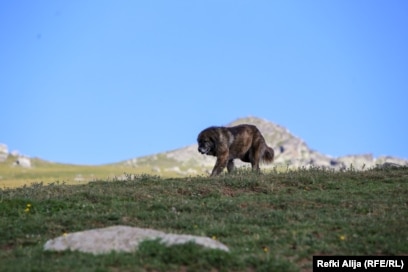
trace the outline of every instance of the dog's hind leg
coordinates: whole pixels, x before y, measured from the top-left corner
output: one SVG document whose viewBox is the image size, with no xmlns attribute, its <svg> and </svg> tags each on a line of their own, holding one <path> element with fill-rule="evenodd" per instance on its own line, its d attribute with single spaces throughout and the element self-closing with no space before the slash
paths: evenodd
<svg viewBox="0 0 408 272">
<path fill-rule="evenodd" d="M 255 148 L 257 149 L 253 149 L 252 156 L 250 156 L 250 160 L 252 168 L 253 171 L 260 172 L 260 166 L 259 166 L 261 158 L 261 154 L 259 148 Z"/>
<path fill-rule="evenodd" d="M 252 163 L 251 161 L 252 169 L 253 171 L 260 172 L 259 160 L 258 162 L 253 161 Z"/>
</svg>

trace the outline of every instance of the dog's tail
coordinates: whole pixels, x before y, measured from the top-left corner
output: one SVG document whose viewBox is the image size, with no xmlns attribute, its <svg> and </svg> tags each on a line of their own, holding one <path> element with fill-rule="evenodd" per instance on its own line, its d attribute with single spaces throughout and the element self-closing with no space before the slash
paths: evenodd
<svg viewBox="0 0 408 272">
<path fill-rule="evenodd" d="M 262 161 L 266 163 L 272 163 L 274 159 L 274 152 L 273 148 L 272 148 L 268 146 L 266 146 L 266 148 L 264 152 L 262 157 Z"/>
</svg>

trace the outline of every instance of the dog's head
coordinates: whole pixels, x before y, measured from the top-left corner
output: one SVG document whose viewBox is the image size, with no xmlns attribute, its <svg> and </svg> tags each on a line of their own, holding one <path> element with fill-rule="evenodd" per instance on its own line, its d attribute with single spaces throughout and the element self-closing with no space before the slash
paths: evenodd
<svg viewBox="0 0 408 272">
<path fill-rule="evenodd" d="M 201 154 L 210 155 L 214 155 L 216 144 L 216 133 L 215 129 L 211 127 L 204 130 L 199 134 L 197 139 L 198 145 L 198 150 Z"/>
</svg>

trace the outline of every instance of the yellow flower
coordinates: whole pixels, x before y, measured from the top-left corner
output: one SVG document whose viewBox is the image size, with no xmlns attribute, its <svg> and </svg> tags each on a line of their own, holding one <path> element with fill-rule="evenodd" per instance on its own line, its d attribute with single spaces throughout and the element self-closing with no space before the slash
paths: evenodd
<svg viewBox="0 0 408 272">
<path fill-rule="evenodd" d="M 31 204 L 29 202 L 26 206 L 27 208 L 31 208 Z"/>
<path fill-rule="evenodd" d="M 339 238 L 341 241 L 345 241 L 347 239 L 345 235 L 340 235 Z"/>
<path fill-rule="evenodd" d="M 263 250 L 265 253 L 269 252 L 269 248 L 267 246 L 263 246 Z"/>
<path fill-rule="evenodd" d="M 213 240 L 217 240 L 217 238 L 214 234 L 212 237 Z"/>
<path fill-rule="evenodd" d="M 31 210 L 28 208 L 27 208 L 23 211 L 27 213 Z"/>
</svg>

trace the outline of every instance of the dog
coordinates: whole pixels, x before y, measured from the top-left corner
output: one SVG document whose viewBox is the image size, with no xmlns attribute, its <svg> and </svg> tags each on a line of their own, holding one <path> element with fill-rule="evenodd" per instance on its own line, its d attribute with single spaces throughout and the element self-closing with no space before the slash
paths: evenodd
<svg viewBox="0 0 408 272">
<path fill-rule="evenodd" d="M 267 163 L 272 163 L 274 159 L 274 150 L 266 144 L 265 140 L 261 133 L 256 126 L 248 124 L 237 125 L 239 126 L 227 127 L 217 127 L 215 126 L 207 128 L 200 132 L 197 138 L 198 146 L 198 150 L 201 154 L 210 155 L 217 157 L 215 165 L 210 176 L 215 176 L 221 173 L 226 166 L 229 174 L 234 170 L 234 159 L 241 159 L 242 161 L 251 163 L 252 170 L 260 172 L 260 168 L 259 165 L 261 161 Z"/>
</svg>

